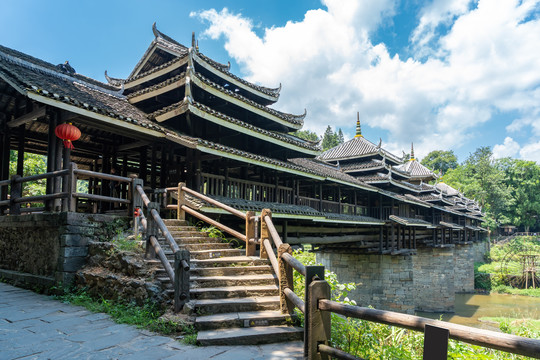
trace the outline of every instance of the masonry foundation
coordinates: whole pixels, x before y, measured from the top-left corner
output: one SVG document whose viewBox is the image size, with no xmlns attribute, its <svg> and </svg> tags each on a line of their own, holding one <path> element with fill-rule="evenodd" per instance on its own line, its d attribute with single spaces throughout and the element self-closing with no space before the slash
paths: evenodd
<svg viewBox="0 0 540 360">
<path fill-rule="evenodd" d="M 349 294 L 349 298 L 354 299 L 359 306 L 372 306 L 378 309 L 397 311 L 407 313 L 412 313 L 416 310 L 438 312 L 454 312 L 455 292 L 474 292 L 474 263 L 483 257 L 487 249 L 486 241 L 477 243 L 443 248 L 419 248 L 416 255 L 406 256 L 346 254 L 330 252 L 316 252 L 317 261 L 336 274 L 341 283 L 357 283 L 357 288 Z"/>
</svg>

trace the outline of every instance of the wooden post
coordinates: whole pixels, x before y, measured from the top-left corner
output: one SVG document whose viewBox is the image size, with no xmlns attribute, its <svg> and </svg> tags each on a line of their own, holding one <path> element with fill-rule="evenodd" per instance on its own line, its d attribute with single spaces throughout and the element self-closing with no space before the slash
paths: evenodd
<svg viewBox="0 0 540 360">
<path fill-rule="evenodd" d="M 266 215 L 271 217 L 271 211 L 268 209 L 263 209 L 261 213 L 261 222 L 260 220 L 261 226 L 260 248 L 260 258 L 263 259 L 267 259 L 268 255 L 264 245 L 264 240 L 267 239 L 271 240 L 271 236 L 267 225 L 265 219 Z"/>
<path fill-rule="evenodd" d="M 325 280 L 316 280 L 306 287 L 305 319 L 304 358 L 313 360 L 328 359 L 327 355 L 318 352 L 318 345 L 321 344 L 327 345 L 331 335 L 331 313 L 324 311 L 318 310 L 318 301 L 321 299 L 330 299 L 330 286 Z"/>
<path fill-rule="evenodd" d="M 56 119 L 54 115 L 50 113 L 49 106 L 46 110 L 46 116 L 45 118 L 48 124 L 47 151 L 47 167 L 46 171 L 51 172 L 55 170 L 56 152 L 56 139 L 55 133 L 56 123 Z M 55 193 L 55 185 L 56 177 L 46 179 L 46 194 L 51 194 Z M 53 211 L 54 207 L 54 200 L 50 200 L 46 202 L 45 207 L 47 211 Z"/>
<path fill-rule="evenodd" d="M 294 291 L 293 268 L 283 261 L 282 256 L 285 253 L 292 254 L 292 250 L 290 245 L 285 243 L 280 245 L 278 249 L 278 253 L 279 279 L 280 306 L 282 315 L 287 313 L 291 315 L 294 314 L 294 304 L 285 296 L 284 291 L 285 288 L 289 288 L 290 290 Z"/>
<path fill-rule="evenodd" d="M 254 256 L 256 251 L 255 236 L 255 219 L 254 221 L 255 212 L 249 210 L 246 214 L 246 219 L 245 223 L 246 229 L 246 256 Z"/>
<path fill-rule="evenodd" d="M 444 328 L 434 326 L 426 324 L 424 330 L 424 347 L 423 360 L 447 360 L 448 344 L 449 334 L 449 330 Z"/>
<path fill-rule="evenodd" d="M 174 291 L 175 291 L 174 300 L 174 304 L 175 312 L 180 312 L 182 309 L 185 303 L 189 302 L 190 298 L 190 290 L 189 286 L 190 276 L 190 254 L 189 250 L 181 249 L 175 253 L 175 264 L 174 268 L 175 272 Z"/>
<path fill-rule="evenodd" d="M 181 208 L 183 204 L 184 206 L 185 204 L 185 193 L 182 188 L 186 186 L 186 184 L 182 182 L 178 184 L 178 198 L 177 219 L 180 220 L 185 220 L 185 211 Z"/>
<path fill-rule="evenodd" d="M 131 214 L 134 226 L 137 220 L 135 216 L 135 210 L 138 208 L 142 209 L 143 205 L 143 201 L 139 193 L 136 188 L 138 185 L 143 186 L 143 180 L 138 178 L 134 175 L 132 176 L 132 180 L 129 188 L 128 197 L 131 201 L 131 206 L 129 210 Z"/>
<path fill-rule="evenodd" d="M 154 209 L 159 211 L 159 204 L 154 202 L 150 202 L 147 206 L 147 210 L 148 210 L 146 218 L 147 220 L 146 244 L 146 248 L 145 259 L 155 259 L 156 255 L 154 248 L 151 243 L 150 238 L 152 236 L 158 237 L 158 226 L 151 212 Z"/>
<path fill-rule="evenodd" d="M 65 210 L 62 211 L 76 212 L 76 203 L 77 199 L 72 195 L 77 192 L 77 178 L 74 172 L 77 168 L 77 165 L 74 163 L 69 163 L 69 173 L 67 179 L 67 190 L 68 196 L 65 200 Z"/>
<path fill-rule="evenodd" d="M 20 203 L 15 203 L 15 200 L 22 197 L 22 182 L 17 181 L 21 178 L 21 176 L 17 174 L 12 176 L 11 180 L 10 203 L 10 215 L 20 215 Z"/>
</svg>

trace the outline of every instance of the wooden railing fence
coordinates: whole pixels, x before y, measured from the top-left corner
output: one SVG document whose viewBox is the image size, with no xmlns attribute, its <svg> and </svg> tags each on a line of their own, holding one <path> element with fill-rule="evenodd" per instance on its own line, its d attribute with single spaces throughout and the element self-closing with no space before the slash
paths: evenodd
<svg viewBox="0 0 540 360">
<path fill-rule="evenodd" d="M 153 258 L 157 257 L 160 261 L 174 286 L 174 302 L 175 312 L 179 312 L 185 303 L 190 300 L 189 287 L 190 253 L 187 249 L 180 249 L 161 217 L 159 212 L 160 204 L 156 202 L 151 202 L 149 198 L 144 191 L 142 184 L 142 180 L 134 179 L 133 182 L 136 192 L 133 200 L 135 207 L 134 214 L 136 218 L 141 218 L 140 222 L 145 232 L 146 244 L 146 258 Z M 158 240 L 160 231 L 174 255 L 174 268 L 169 262 L 165 253 Z M 148 216 L 144 215 L 143 207 L 146 207 Z"/>
<path fill-rule="evenodd" d="M 293 256 L 290 245 L 282 241 L 273 223 L 271 211 L 265 208 L 260 214 L 260 238 L 258 234 L 256 218 L 253 212 L 244 213 L 187 188 L 182 182 L 177 188 L 166 189 L 177 193 L 177 204 L 167 206 L 172 209 L 177 209 L 178 217 L 183 218 L 188 213 L 219 228 L 241 240 L 246 241 L 246 255 L 254 256 L 259 244 L 259 256 L 269 260 L 279 282 L 280 306 L 282 313 L 293 314 L 296 307 L 304 314 L 304 358 L 309 359 L 327 359 L 331 357 L 342 359 L 358 359 L 339 349 L 330 346 L 331 334 L 331 313 L 339 314 L 343 316 L 381 323 L 424 332 L 424 359 L 447 359 L 448 338 L 476 345 L 532 357 L 540 358 L 540 340 L 532 339 L 459 325 L 405 314 L 342 304 L 331 300 L 330 286 L 324 279 L 324 266 L 305 266 Z M 232 214 L 246 221 L 246 235 L 242 234 L 223 225 L 189 207 L 185 198 L 186 194 L 196 197 Z M 301 299 L 294 291 L 293 270 L 305 277 L 305 298 Z"/>
<path fill-rule="evenodd" d="M 77 189 L 77 180 L 93 179 L 93 181 L 100 180 L 114 181 L 114 182 L 131 184 L 133 179 L 131 178 L 79 169 L 75 163 L 70 163 L 67 169 L 60 170 L 41 174 L 24 177 L 17 175 L 13 175 L 11 179 L 0 181 L 0 188 L 4 194 L 9 185 L 9 199 L 0 200 L 0 209 L 8 208 L 11 215 L 18 215 L 22 213 L 45 211 L 76 211 L 77 203 L 77 199 L 86 200 L 92 202 L 100 202 L 132 205 L 132 186 L 131 186 L 126 198 L 86 193 L 79 193 Z M 23 188 L 26 183 L 37 181 L 45 179 L 59 183 L 61 185 L 56 188 L 60 190 L 50 194 L 30 196 L 23 196 Z M 22 207 L 21 204 L 31 204 L 34 203 L 44 203 L 46 206 L 38 207 Z M 54 204 L 58 201 L 61 203 L 57 206 Z M 0 214 L 5 212 L 0 210 Z"/>
</svg>

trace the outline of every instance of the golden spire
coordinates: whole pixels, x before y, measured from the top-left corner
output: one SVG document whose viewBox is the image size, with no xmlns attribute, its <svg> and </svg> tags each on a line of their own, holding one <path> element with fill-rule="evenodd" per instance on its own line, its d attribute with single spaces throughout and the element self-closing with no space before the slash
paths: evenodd
<svg viewBox="0 0 540 360">
<path fill-rule="evenodd" d="M 361 128 L 359 116 L 359 112 L 357 112 L 357 120 L 356 129 L 356 133 L 355 137 L 363 137 L 363 136 L 361 132 Z"/>
<path fill-rule="evenodd" d="M 411 161 L 415 160 L 414 151 L 413 143 L 411 143 L 411 152 L 410 159 Z"/>
</svg>

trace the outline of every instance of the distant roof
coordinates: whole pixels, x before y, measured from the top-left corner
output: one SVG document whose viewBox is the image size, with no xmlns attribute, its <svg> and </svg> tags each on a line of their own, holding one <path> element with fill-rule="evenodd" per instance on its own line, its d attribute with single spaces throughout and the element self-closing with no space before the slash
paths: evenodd
<svg viewBox="0 0 540 360">
<path fill-rule="evenodd" d="M 411 159 L 403 164 L 395 167 L 400 170 L 409 173 L 412 180 L 419 179 L 435 179 L 438 177 L 434 173 L 415 159 Z"/>
<path fill-rule="evenodd" d="M 324 152 L 318 157 L 320 160 L 331 161 L 336 161 L 359 158 L 378 154 L 389 159 L 396 163 L 401 163 L 402 159 L 381 148 L 380 146 L 374 144 L 361 135 L 360 137 L 355 137 L 348 141 Z"/>
</svg>

